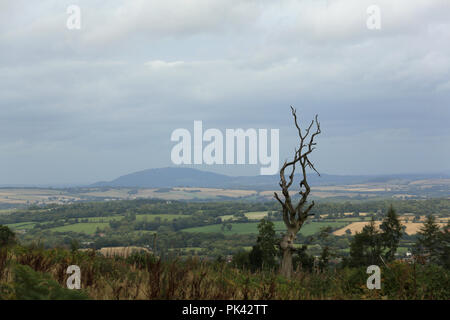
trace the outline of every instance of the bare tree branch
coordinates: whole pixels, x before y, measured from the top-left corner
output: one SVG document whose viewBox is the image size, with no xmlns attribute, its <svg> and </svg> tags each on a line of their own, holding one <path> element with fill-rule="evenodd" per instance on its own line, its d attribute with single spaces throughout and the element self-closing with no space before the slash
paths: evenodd
<svg viewBox="0 0 450 320">
<path fill-rule="evenodd" d="M 280 170 L 280 183 L 279 183 L 284 200 L 283 201 L 275 191 L 274 195 L 278 202 L 282 205 L 284 222 L 288 228 L 300 228 L 303 223 L 310 214 L 308 214 L 314 205 L 314 201 L 305 209 L 303 208 L 306 203 L 311 190 L 307 180 L 307 176 L 306 169 L 308 168 L 314 171 L 320 176 L 320 174 L 308 157 L 315 149 L 316 144 L 315 139 L 321 132 L 320 125 L 317 114 L 303 134 L 297 118 L 296 109 L 291 106 L 291 112 L 294 119 L 294 124 L 297 129 L 299 138 L 299 146 L 294 153 L 294 157 L 292 161 L 285 161 Z M 288 189 L 293 185 L 297 163 L 301 170 L 301 177 L 299 194 L 300 198 L 299 202 L 294 206 Z M 285 170 L 289 167 L 291 167 L 290 175 L 286 179 Z M 311 131 L 315 124 L 315 132 Z"/>
</svg>

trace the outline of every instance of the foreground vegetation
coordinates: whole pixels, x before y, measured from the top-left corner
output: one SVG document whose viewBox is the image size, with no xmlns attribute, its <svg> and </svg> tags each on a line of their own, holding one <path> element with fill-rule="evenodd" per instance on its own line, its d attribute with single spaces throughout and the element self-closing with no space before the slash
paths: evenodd
<svg viewBox="0 0 450 320">
<path fill-rule="evenodd" d="M 402 232 L 401 225 L 392 206 L 383 220 L 380 232 L 374 228 L 374 220 L 351 240 L 349 257 L 336 264 L 330 261 L 337 256 L 331 247 L 324 245 L 319 258 L 308 255 L 305 245 L 296 248 L 294 256 L 294 272 L 289 279 L 279 274 L 280 251 L 278 246 L 279 240 L 272 221 L 264 219 L 258 224 L 258 238 L 250 251 L 239 251 L 230 260 L 220 257 L 214 260 L 202 260 L 197 257 L 175 258 L 157 256 L 147 250 L 127 251 L 128 255 L 118 253 L 108 257 L 93 249 L 80 250 L 73 243 L 71 250 L 60 248 L 47 249 L 38 244 L 20 245 L 14 233 L 8 227 L 0 226 L 0 299 L 224 299 L 295 299 L 450 299 L 449 223 L 441 232 L 433 216 L 429 216 L 420 232 L 415 248 L 415 256 L 409 260 L 400 260 L 395 258 Z M 373 263 L 381 267 L 381 290 L 368 290 L 366 283 L 368 276 L 365 269 Z M 73 264 L 81 268 L 81 290 L 66 289 L 68 279 L 67 268 Z M 321 229 L 319 237 L 326 243 L 329 236 L 329 227 Z"/>
<path fill-rule="evenodd" d="M 290 280 L 281 277 L 274 271 L 252 271 L 238 268 L 231 263 L 220 261 L 209 262 L 196 259 L 162 261 L 147 253 L 137 253 L 125 258 L 121 257 L 107 258 L 98 255 L 93 251 L 89 252 L 71 251 L 63 249 L 45 249 L 35 246 L 29 247 L 16 246 L 0 249 L 0 299 L 264 299 L 449 299 L 449 270 L 436 265 L 409 264 L 400 262 L 392 262 L 381 268 L 382 282 L 381 290 L 369 290 L 366 286 L 367 275 L 364 267 L 319 270 L 308 272 L 298 268 Z M 81 290 L 70 290 L 66 288 L 67 275 L 66 270 L 68 266 L 75 264 L 81 268 Z"/>
</svg>

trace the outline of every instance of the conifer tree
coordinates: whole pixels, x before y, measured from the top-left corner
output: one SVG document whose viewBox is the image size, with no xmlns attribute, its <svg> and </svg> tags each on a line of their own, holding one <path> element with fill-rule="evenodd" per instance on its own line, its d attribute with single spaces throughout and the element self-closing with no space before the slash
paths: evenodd
<svg viewBox="0 0 450 320">
<path fill-rule="evenodd" d="M 389 209 L 385 218 L 380 226 L 382 233 L 381 238 L 382 238 L 384 254 L 383 255 L 386 261 L 390 261 L 394 260 L 395 254 L 397 250 L 399 243 L 400 239 L 403 234 L 402 226 L 398 218 L 395 210 L 391 204 Z"/>
<path fill-rule="evenodd" d="M 380 260 L 380 256 L 382 252 L 382 241 L 380 232 L 376 229 L 374 217 L 373 216 L 371 221 L 368 225 L 364 226 L 363 230 L 355 235 L 351 243 L 350 248 L 350 264 L 353 266 L 362 266 L 377 265 L 381 262 Z"/>
<path fill-rule="evenodd" d="M 450 221 L 448 221 L 447 224 L 441 232 L 440 231 L 439 238 L 438 252 L 439 258 L 439 263 L 445 267 L 445 268 L 450 269 Z"/>
<path fill-rule="evenodd" d="M 429 262 L 436 262 L 438 257 L 439 245 L 439 226 L 436 222 L 436 218 L 431 214 L 427 216 L 425 223 L 418 233 L 418 239 L 416 243 L 415 250 L 417 254 L 421 255 L 425 255 L 429 256 Z"/>
</svg>

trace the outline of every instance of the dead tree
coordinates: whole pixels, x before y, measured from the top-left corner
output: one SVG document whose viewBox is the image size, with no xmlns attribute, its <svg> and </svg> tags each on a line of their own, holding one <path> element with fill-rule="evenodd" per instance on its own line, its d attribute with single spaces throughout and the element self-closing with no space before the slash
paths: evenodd
<svg viewBox="0 0 450 320">
<path fill-rule="evenodd" d="M 298 133 L 300 141 L 299 149 L 295 149 L 294 159 L 290 162 L 286 161 L 280 170 L 280 185 L 284 201 L 280 198 L 276 192 L 274 194 L 275 198 L 279 201 L 282 207 L 283 215 L 283 220 L 286 226 L 287 230 L 280 242 L 280 248 L 282 252 L 282 257 L 280 273 L 290 279 L 293 271 L 292 256 L 294 249 L 294 241 L 298 232 L 306 220 L 308 216 L 311 216 L 310 211 L 314 205 L 314 200 L 310 204 L 306 201 L 310 193 L 310 187 L 308 183 L 306 169 L 310 168 L 320 176 L 319 172 L 315 168 L 313 164 L 308 157 L 315 149 L 315 144 L 314 139 L 321 133 L 320 126 L 317 115 L 303 134 L 297 120 L 296 110 L 291 105 L 291 110 Z M 297 164 L 301 170 L 300 192 L 299 190 L 300 200 L 296 205 L 293 204 L 289 190 L 294 181 L 294 175 Z M 285 169 L 291 166 L 291 172 L 286 180 Z M 315 123 L 315 132 L 311 130 Z"/>
</svg>

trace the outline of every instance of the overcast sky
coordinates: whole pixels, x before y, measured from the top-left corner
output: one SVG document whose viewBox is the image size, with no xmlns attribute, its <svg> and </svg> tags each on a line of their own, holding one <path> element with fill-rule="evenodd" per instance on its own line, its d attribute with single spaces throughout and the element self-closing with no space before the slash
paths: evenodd
<svg viewBox="0 0 450 320">
<path fill-rule="evenodd" d="M 0 184 L 42 184 L 85 183 L 112 179 L 120 175 L 143 169 L 171 166 L 170 152 L 175 143 L 170 141 L 171 132 L 179 127 L 193 131 L 193 120 L 203 120 L 203 128 L 280 128 L 280 161 L 291 155 L 296 143 L 296 132 L 293 128 L 289 105 L 295 105 L 304 126 L 318 113 L 323 128 L 313 158 L 320 172 L 335 174 L 360 174 L 450 172 L 450 0 L 308 0 L 302 1 L 222 0 L 94 1 L 0 0 Z M 81 30 L 69 30 L 66 25 L 68 5 L 78 5 L 81 10 Z M 230 174 L 258 174 L 260 166 L 227 166 L 210 168 L 200 167 Z M 374 3 L 380 7 L 381 30 L 367 29 L 367 8 Z"/>
</svg>

